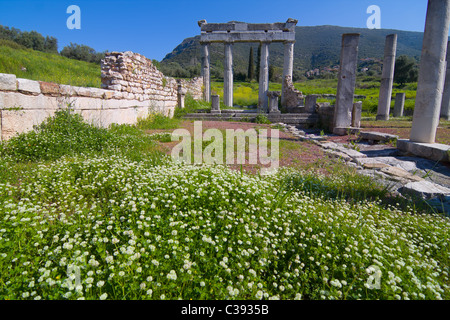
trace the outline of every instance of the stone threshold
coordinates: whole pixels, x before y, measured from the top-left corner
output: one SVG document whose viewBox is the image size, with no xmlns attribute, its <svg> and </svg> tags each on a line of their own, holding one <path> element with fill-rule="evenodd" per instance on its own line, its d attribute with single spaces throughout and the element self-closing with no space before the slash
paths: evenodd
<svg viewBox="0 0 450 320">
<path fill-rule="evenodd" d="M 446 162 L 450 162 L 450 146 L 442 144 L 434 143 L 435 144 L 413 142 L 409 140 L 399 139 L 401 140 L 397 140 L 397 148 L 405 155 L 412 155 L 436 161 Z"/>
</svg>

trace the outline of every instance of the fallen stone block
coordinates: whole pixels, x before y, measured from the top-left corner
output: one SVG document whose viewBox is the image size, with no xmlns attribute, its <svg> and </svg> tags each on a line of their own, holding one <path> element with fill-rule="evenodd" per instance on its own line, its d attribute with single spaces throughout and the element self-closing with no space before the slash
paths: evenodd
<svg viewBox="0 0 450 320">
<path fill-rule="evenodd" d="M 335 149 L 336 151 L 344 153 L 351 157 L 353 159 L 363 158 L 367 158 L 367 155 L 364 154 L 355 150 L 346 148 L 344 147 L 339 147 Z"/>
<path fill-rule="evenodd" d="M 390 167 L 390 166 L 384 163 L 376 162 L 372 162 L 374 163 L 364 163 L 363 166 L 366 169 L 380 169 L 388 167 Z"/>
<path fill-rule="evenodd" d="M 365 132 L 361 131 L 359 137 L 363 140 L 376 141 L 380 142 L 381 141 L 386 142 L 399 139 L 398 138 L 398 137 L 399 136 L 390 134 L 377 132 Z"/>
<path fill-rule="evenodd" d="M 404 185 L 401 191 L 402 193 L 406 193 L 421 197 L 425 199 L 429 199 L 437 197 L 441 198 L 450 196 L 450 189 L 428 181 L 423 180 L 418 182 L 412 182 Z"/>
<path fill-rule="evenodd" d="M 362 165 L 370 163 L 383 163 L 390 166 L 400 168 L 410 172 L 413 171 L 417 171 L 418 169 L 415 162 L 411 161 L 407 161 L 398 159 L 394 157 L 368 157 L 366 158 L 358 159 L 357 162 L 360 165 Z"/>
<path fill-rule="evenodd" d="M 351 157 L 344 153 L 327 149 L 325 150 L 324 150 L 327 154 L 333 158 L 338 158 L 342 159 L 347 162 L 351 161 L 352 159 Z"/>
<path fill-rule="evenodd" d="M 422 177 L 416 176 L 403 169 L 395 167 L 390 166 L 388 167 L 382 168 L 380 171 L 389 175 L 397 177 L 414 181 L 421 181 L 424 179 L 420 178 Z"/>
</svg>

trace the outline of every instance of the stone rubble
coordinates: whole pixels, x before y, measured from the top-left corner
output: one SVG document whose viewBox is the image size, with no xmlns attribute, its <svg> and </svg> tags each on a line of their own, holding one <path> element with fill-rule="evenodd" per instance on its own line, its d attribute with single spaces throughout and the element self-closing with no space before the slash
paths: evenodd
<svg viewBox="0 0 450 320">
<path fill-rule="evenodd" d="M 308 133 L 291 125 L 287 125 L 283 123 L 276 124 L 302 141 L 310 141 L 321 147 L 329 156 L 340 159 L 350 166 L 356 168 L 359 174 L 369 176 L 376 180 L 389 189 L 392 193 L 406 197 L 410 196 L 422 198 L 424 200 L 438 212 L 445 213 L 450 216 L 450 169 L 449 169 L 430 160 L 416 157 L 399 157 L 397 149 L 390 149 L 379 145 L 369 146 L 362 144 L 356 145 L 361 149 L 357 151 L 345 144 L 326 141 L 326 137 Z M 388 140 L 394 138 L 380 133 L 380 136 Z M 373 135 L 376 133 L 369 133 Z"/>
</svg>

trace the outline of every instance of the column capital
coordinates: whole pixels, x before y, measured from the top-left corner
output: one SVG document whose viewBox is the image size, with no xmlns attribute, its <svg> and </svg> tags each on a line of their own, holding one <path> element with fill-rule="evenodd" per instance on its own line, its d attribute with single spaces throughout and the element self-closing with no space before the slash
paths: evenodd
<svg viewBox="0 0 450 320">
<path fill-rule="evenodd" d="M 210 45 L 211 43 L 212 42 L 206 41 L 201 41 L 200 39 L 200 44 L 203 45 Z"/>
</svg>

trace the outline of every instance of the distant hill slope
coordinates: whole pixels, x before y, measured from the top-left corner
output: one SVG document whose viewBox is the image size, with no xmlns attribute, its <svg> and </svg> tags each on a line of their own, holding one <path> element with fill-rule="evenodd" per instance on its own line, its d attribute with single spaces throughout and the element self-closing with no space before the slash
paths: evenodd
<svg viewBox="0 0 450 320">
<path fill-rule="evenodd" d="M 296 27 L 296 41 L 294 53 L 294 70 L 304 71 L 316 68 L 339 64 L 341 41 L 342 33 L 360 33 L 359 58 L 382 58 L 384 53 L 385 36 L 394 33 L 398 34 L 398 43 L 397 56 L 406 55 L 413 57 L 419 60 L 422 46 L 423 33 L 385 29 L 373 30 L 358 28 L 331 26 L 316 26 L 312 27 Z M 186 39 L 161 61 L 161 65 L 168 65 L 175 62 L 184 68 L 198 65 L 201 60 L 201 48 L 199 43 L 200 35 Z M 233 63 L 235 72 L 247 73 L 250 45 L 254 48 L 255 59 L 258 46 L 258 43 L 236 43 L 233 47 Z M 212 69 L 218 71 L 223 70 L 223 44 L 212 44 L 211 49 L 211 59 Z M 279 43 L 270 44 L 270 64 L 277 67 L 283 67 L 283 45 Z"/>
</svg>

